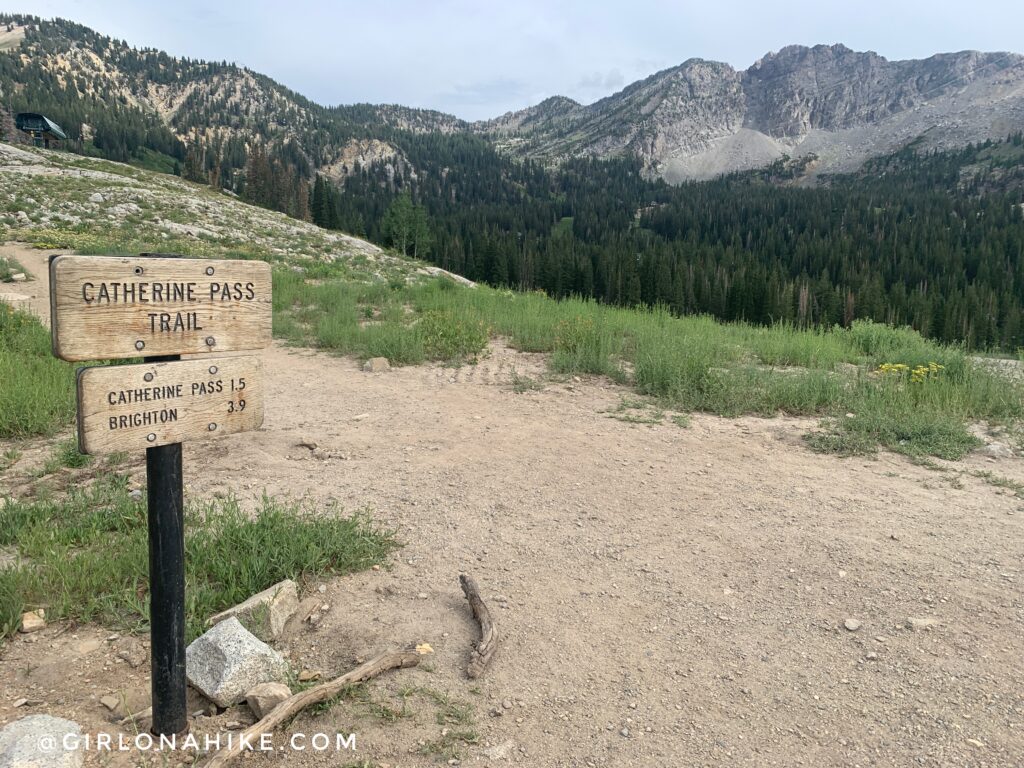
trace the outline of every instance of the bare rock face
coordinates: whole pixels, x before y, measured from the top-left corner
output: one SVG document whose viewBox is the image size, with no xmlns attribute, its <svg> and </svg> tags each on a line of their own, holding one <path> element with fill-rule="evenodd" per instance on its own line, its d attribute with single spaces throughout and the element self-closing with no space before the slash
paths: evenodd
<svg viewBox="0 0 1024 768">
<path fill-rule="evenodd" d="M 555 160 L 578 156 L 610 157 L 629 153 L 640 158 L 650 174 L 676 181 L 762 167 L 784 156 L 816 158 L 816 170 L 852 170 L 870 157 L 891 152 L 924 135 L 928 147 L 949 148 L 989 138 L 1003 138 L 1009 127 L 1024 122 L 1024 55 L 967 51 L 936 55 L 924 60 L 890 61 L 874 52 L 858 52 L 841 45 L 821 46 L 790 46 L 762 58 L 742 73 L 723 63 L 694 59 L 633 84 L 618 93 L 585 107 L 557 96 L 528 109 L 474 125 L 475 130 L 489 135 L 504 149 L 518 154 Z"/>
<path fill-rule="evenodd" d="M 85 748 L 66 749 L 78 745 L 82 737 L 80 725 L 72 721 L 47 715 L 33 715 L 11 722 L 0 730 L 0 766 L 10 766 L 14 768 L 78 768 L 84 764 Z"/>
<path fill-rule="evenodd" d="M 268 682 L 284 682 L 288 666 L 280 655 L 245 629 L 237 618 L 231 617 L 221 622 L 191 643 L 186 650 L 186 672 L 189 683 L 220 707 L 226 707 L 239 703 L 257 685 Z"/>
</svg>

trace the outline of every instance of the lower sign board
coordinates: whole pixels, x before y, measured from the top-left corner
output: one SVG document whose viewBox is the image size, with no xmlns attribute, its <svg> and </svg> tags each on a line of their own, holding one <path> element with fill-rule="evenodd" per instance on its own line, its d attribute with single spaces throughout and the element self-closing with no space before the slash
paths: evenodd
<svg viewBox="0 0 1024 768">
<path fill-rule="evenodd" d="M 263 421 L 262 361 L 255 355 L 84 368 L 79 370 L 77 383 L 79 450 L 88 455 L 153 447 L 193 439 L 258 429 Z"/>
</svg>

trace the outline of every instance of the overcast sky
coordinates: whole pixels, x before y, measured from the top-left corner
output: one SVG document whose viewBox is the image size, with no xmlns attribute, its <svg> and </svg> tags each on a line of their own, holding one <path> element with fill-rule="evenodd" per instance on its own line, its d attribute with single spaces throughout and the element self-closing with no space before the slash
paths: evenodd
<svg viewBox="0 0 1024 768">
<path fill-rule="evenodd" d="M 1024 3 L 1019 0 L 899 0 L 738 2 L 734 0 L 630 0 L 624 3 L 601 0 L 466 0 L 298 0 L 172 0 L 156 3 L 133 0 L 33 0 L 16 11 L 68 18 L 139 47 L 157 47 L 177 56 L 232 61 L 268 75 L 319 103 L 393 103 L 437 109 L 468 119 L 492 117 L 562 94 L 587 104 L 631 82 L 694 57 L 719 60 L 744 69 L 764 54 L 790 44 L 843 43 L 856 50 L 874 50 L 890 59 L 921 58 L 935 53 L 968 49 L 1021 52 L 1024 47 Z"/>
</svg>

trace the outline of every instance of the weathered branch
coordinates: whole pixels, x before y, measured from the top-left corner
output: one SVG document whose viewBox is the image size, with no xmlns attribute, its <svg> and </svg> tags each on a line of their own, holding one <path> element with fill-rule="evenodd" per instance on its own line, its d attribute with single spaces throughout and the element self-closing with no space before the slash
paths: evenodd
<svg viewBox="0 0 1024 768">
<path fill-rule="evenodd" d="M 483 674 L 498 646 L 499 635 L 496 624 L 492 618 L 489 610 L 480 595 L 478 585 L 472 577 L 466 574 L 460 574 L 460 583 L 463 591 L 469 603 L 474 617 L 479 624 L 481 632 L 481 638 L 476 644 L 467 667 L 467 675 L 471 678 L 478 678 Z"/>
<path fill-rule="evenodd" d="M 347 686 L 368 680 L 392 669 L 413 667 L 419 664 L 423 654 L 416 651 L 403 651 L 381 654 L 342 676 L 296 694 L 285 700 L 259 721 L 242 732 L 233 740 L 230 748 L 217 753 L 205 764 L 205 768 L 221 768 L 246 749 L 245 744 L 258 744 L 260 735 L 271 731 L 306 708 L 326 700 L 338 694 Z"/>
</svg>

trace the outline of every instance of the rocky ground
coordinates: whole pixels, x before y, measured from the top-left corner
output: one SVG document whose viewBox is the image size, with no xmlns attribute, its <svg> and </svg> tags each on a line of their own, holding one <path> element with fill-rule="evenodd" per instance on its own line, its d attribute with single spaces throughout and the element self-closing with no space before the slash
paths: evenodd
<svg viewBox="0 0 1024 768">
<path fill-rule="evenodd" d="M 236 257 L 240 252 L 271 261 L 299 262 L 313 258 L 345 264 L 346 274 L 358 280 L 415 279 L 420 275 L 450 274 L 439 268 L 390 254 L 367 241 L 238 201 L 233 196 L 172 176 L 117 163 L 60 152 L 0 143 L 0 232 L 41 247 L 66 247 L 89 253 L 152 251 L 156 242 L 160 251 L 187 255 Z M 458 282 L 470 282 L 451 274 Z"/>
<path fill-rule="evenodd" d="M 267 416 L 261 431 L 185 445 L 187 496 L 193 500 L 235 492 L 249 505 L 263 492 L 369 509 L 377 520 L 396 529 L 403 544 L 391 567 L 303 587 L 303 605 L 278 646 L 297 666 L 330 678 L 381 651 L 427 641 L 435 651 L 426 664 L 376 679 L 365 696 L 297 717 L 286 732 L 354 732 L 357 754 L 284 751 L 244 757 L 241 764 L 429 766 L 454 762 L 483 766 L 1012 766 L 1024 763 L 1024 597 L 1024 503 L 991 477 L 1024 482 L 1021 459 L 974 455 L 961 462 L 918 465 L 896 455 L 851 459 L 812 454 L 802 443 L 808 420 L 693 416 L 689 424 L 624 422 L 619 407 L 630 393 L 601 379 L 546 379 L 544 359 L 496 345 L 477 366 L 423 366 L 366 374 L 356 361 L 277 345 L 265 352 Z M 0 725 L 33 712 L 70 717 L 90 733 L 123 731 L 101 698 L 114 695 L 121 710 L 145 703 L 148 687 L 146 663 L 132 664 L 147 639 L 99 628 L 58 625 L 12 639 L 0 651 Z M 464 669 L 477 631 L 457 582 L 460 570 L 476 576 L 497 617 L 503 641 L 486 677 L 468 681 Z M 213 733 L 253 721 L 244 705 L 220 713 L 196 696 L 190 703 L 195 733 Z M 17 493 L 46 446 L 40 441 L 0 477 L 7 492 Z M 88 765 L 137 765 L 137 754 L 89 754 Z M 38 276 L 42 257 L 21 251 L 11 254 Z M 30 282 L 9 289 L 46 297 L 43 282 Z M 141 457 L 132 457 L 133 482 L 143 483 Z M 540 390 L 515 385 L 529 378 L 544 383 Z M 318 605 L 319 623 L 299 620 Z"/>
</svg>

